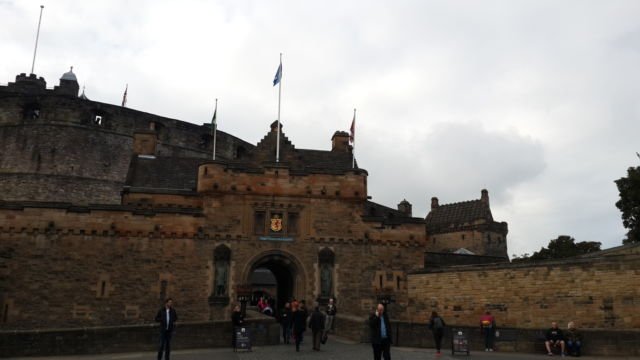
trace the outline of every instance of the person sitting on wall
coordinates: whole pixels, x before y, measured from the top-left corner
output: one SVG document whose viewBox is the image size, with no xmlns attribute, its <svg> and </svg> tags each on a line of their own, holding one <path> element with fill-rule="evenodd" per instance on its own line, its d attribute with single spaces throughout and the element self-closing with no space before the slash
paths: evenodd
<svg viewBox="0 0 640 360">
<path fill-rule="evenodd" d="M 564 356 L 565 352 L 565 348 L 564 335 L 561 329 L 558 328 L 557 322 L 552 322 L 552 327 L 548 330 L 547 330 L 545 338 L 546 338 L 545 345 L 549 356 L 553 356 L 553 352 L 552 349 L 555 348 L 560 347 L 561 351 L 561 355 Z"/>
<path fill-rule="evenodd" d="M 582 333 L 575 327 L 575 323 L 572 321 L 568 323 L 568 327 L 567 332 L 565 337 L 568 351 L 569 354 L 573 356 L 577 356 L 577 357 L 581 356 L 581 347 L 583 339 Z"/>
</svg>

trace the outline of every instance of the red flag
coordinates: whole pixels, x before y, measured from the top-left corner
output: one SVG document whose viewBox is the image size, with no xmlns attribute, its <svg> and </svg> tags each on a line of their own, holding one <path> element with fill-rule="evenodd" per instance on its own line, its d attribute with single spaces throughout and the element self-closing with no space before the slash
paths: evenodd
<svg viewBox="0 0 640 360">
<path fill-rule="evenodd" d="M 124 94 L 123 95 L 122 103 L 122 107 L 125 107 L 126 106 L 127 98 L 128 85 L 127 83 Z"/>
<path fill-rule="evenodd" d="M 350 129 L 350 142 L 353 143 L 355 142 L 355 111 L 354 113 L 354 117 L 352 121 L 352 122 Z"/>
</svg>

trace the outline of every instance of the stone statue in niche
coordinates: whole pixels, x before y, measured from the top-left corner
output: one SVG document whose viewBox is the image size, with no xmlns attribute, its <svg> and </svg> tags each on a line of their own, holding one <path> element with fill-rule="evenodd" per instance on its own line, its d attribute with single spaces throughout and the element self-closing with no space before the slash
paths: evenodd
<svg viewBox="0 0 640 360">
<path fill-rule="evenodd" d="M 215 296 L 222 296 L 227 294 L 227 290 L 228 268 L 228 263 L 225 261 L 216 262 L 216 267 L 215 272 L 216 270 L 215 287 Z"/>
<path fill-rule="evenodd" d="M 332 268 L 330 264 L 322 264 L 320 270 L 321 296 L 326 297 L 331 296 L 332 286 Z"/>
</svg>

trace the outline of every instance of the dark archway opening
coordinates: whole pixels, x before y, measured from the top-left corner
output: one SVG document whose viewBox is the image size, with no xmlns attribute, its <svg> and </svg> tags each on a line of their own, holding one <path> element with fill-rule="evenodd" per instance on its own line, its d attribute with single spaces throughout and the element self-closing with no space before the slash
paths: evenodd
<svg viewBox="0 0 640 360">
<path fill-rule="evenodd" d="M 285 303 L 291 300 L 294 295 L 294 291 L 296 272 L 295 266 L 289 259 L 278 256 L 270 256 L 257 262 L 253 265 L 249 280 L 252 287 L 252 295 L 253 293 L 252 305 L 257 303 L 261 294 L 272 299 L 272 307 L 275 315 L 279 314 Z"/>
</svg>

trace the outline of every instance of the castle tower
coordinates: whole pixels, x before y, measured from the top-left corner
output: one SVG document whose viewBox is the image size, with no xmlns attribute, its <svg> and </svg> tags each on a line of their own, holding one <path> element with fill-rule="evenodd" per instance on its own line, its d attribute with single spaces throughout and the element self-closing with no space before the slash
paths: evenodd
<svg viewBox="0 0 640 360">
<path fill-rule="evenodd" d="M 64 73 L 60 79 L 60 84 L 54 87 L 54 92 L 59 94 L 77 97 L 79 92 L 79 85 L 76 76 L 73 72 L 73 67 L 71 67 L 69 72 Z"/>
</svg>

